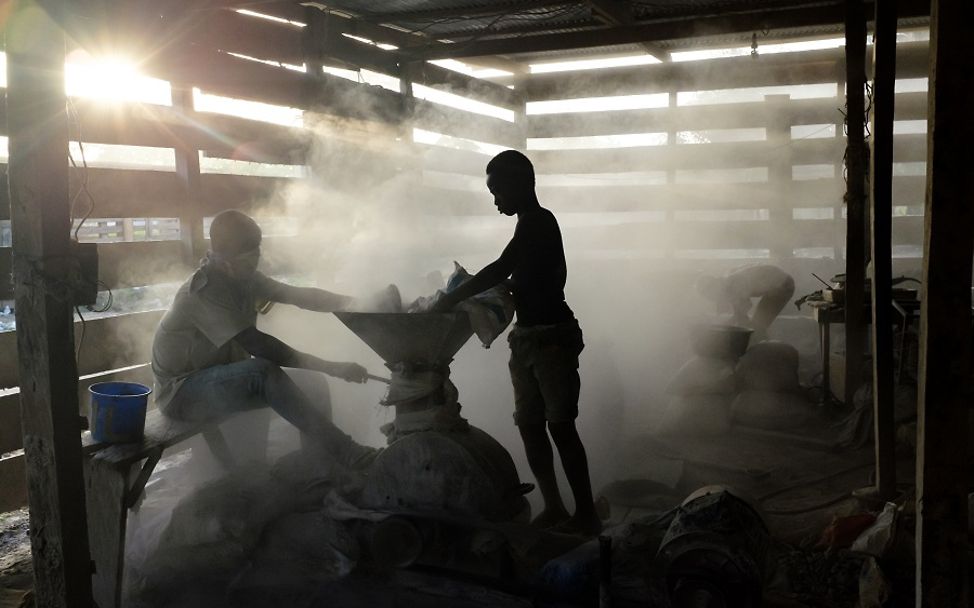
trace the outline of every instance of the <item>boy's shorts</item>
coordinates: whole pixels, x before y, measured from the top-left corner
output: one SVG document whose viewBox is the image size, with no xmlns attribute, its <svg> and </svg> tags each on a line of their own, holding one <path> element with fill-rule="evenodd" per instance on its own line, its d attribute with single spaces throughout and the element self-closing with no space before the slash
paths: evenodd
<svg viewBox="0 0 974 608">
<path fill-rule="evenodd" d="M 568 422 L 577 418 L 580 385 L 578 357 L 584 347 L 581 331 L 576 320 L 567 322 L 554 325 L 523 327 L 515 326 L 508 336 L 511 352 L 509 366 L 514 390 L 515 404 L 514 420 L 516 425 Z"/>
</svg>

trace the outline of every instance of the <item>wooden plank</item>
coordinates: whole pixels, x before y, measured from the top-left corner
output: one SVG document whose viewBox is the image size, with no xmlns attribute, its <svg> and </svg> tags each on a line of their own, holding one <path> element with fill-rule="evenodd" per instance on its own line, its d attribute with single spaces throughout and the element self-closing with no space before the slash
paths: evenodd
<svg viewBox="0 0 974 608">
<path fill-rule="evenodd" d="M 179 52 L 155 57 L 142 68 L 147 74 L 199 87 L 214 94 L 290 107 L 302 108 L 308 105 L 307 75 L 299 72 L 244 59 L 202 48 L 188 47 Z"/>
<path fill-rule="evenodd" d="M 35 5 L 18 5 L 11 16 L 6 39 L 20 42 L 7 45 L 7 122 L 10 133 L 8 173 L 14 250 L 19 261 L 15 282 L 18 363 L 20 377 L 32 379 L 23 386 L 20 394 L 30 513 L 30 530 L 36 605 L 54 608 L 92 604 L 91 575 L 76 389 L 77 377 L 71 330 L 72 303 L 57 294 L 70 277 L 70 207 L 67 170 L 68 130 L 64 77 L 65 33 L 50 14 L 63 14 L 67 2 L 51 0 L 40 11 Z M 18 31 L 18 27 L 29 27 L 30 31 Z"/>
<path fill-rule="evenodd" d="M 775 240 L 776 230 L 771 221 L 714 221 L 633 222 L 612 226 L 579 227 L 573 226 L 563 228 L 566 242 L 570 242 L 573 249 L 601 249 L 633 244 L 633 249 L 746 249 L 771 248 Z M 835 231 L 841 230 L 841 224 L 833 220 L 805 220 L 800 223 L 801 230 L 790 243 L 793 248 L 830 245 L 833 241 Z"/>
<path fill-rule="evenodd" d="M 176 176 L 182 203 L 179 208 L 180 233 L 179 250 L 179 257 L 184 265 L 190 266 L 202 257 L 205 251 L 203 224 L 203 215 L 201 210 L 202 190 L 199 153 L 197 148 L 190 142 L 180 142 L 174 149 Z M 172 90 L 173 104 L 180 111 L 187 114 L 194 114 L 194 98 L 192 90 L 185 82 L 180 81 L 173 84 Z"/>
<path fill-rule="evenodd" d="M 0 514 L 25 506 L 28 501 L 25 462 L 24 454 L 18 454 L 0 458 Z"/>
<path fill-rule="evenodd" d="M 157 283 L 181 281 L 198 265 L 199 257 L 192 258 L 187 264 L 182 258 L 182 247 L 179 241 L 168 240 L 164 241 L 144 241 L 113 243 L 103 243 L 98 245 L 99 259 L 99 279 L 111 288 L 151 285 Z"/>
<path fill-rule="evenodd" d="M 783 200 L 781 191 L 765 182 L 755 183 L 728 183 L 715 185 L 679 184 L 635 186 L 599 186 L 596 190 L 574 186 L 562 187 L 538 187 L 539 197 L 551 208 L 589 212 L 616 211 L 736 209 L 767 209 L 785 204 L 789 207 L 831 207 L 842 198 L 841 180 L 809 180 L 795 182 L 788 185 L 788 198 Z"/>
<path fill-rule="evenodd" d="M 638 133 L 665 132 L 669 130 L 693 130 L 759 128 L 766 126 L 768 108 L 765 102 L 736 103 L 598 112 L 577 113 L 533 114 L 528 116 L 528 138 L 568 137 Z M 840 106 L 843 102 L 833 97 L 827 98 L 792 100 L 781 108 L 783 119 L 792 125 L 841 124 L 842 118 Z M 926 93 L 904 93 L 896 96 L 896 120 L 917 120 L 926 118 Z"/>
<path fill-rule="evenodd" d="M 251 57 L 299 66 L 304 62 L 303 46 L 300 27 L 250 16 L 228 10 L 224 11 L 207 11 L 200 14 L 186 30 L 184 38 L 179 45 L 191 44 L 244 55 Z"/>
<path fill-rule="evenodd" d="M 165 311 L 149 311 L 87 320 L 85 328 L 85 338 L 78 367 L 81 374 L 89 374 L 146 362 L 150 359 L 152 337 L 156 326 Z M 18 332 L 1 332 L 0 337 L 0 353 L 5 363 L 0 369 L 0 389 L 10 388 L 18 385 L 18 368 L 16 363 L 19 359 L 15 347 Z M 80 339 L 81 323 L 76 321 L 74 325 L 75 340 Z"/>
<path fill-rule="evenodd" d="M 20 449 L 23 447 L 19 398 L 19 391 L 15 389 L 0 397 L 0 454 Z M 99 382 L 119 381 L 138 382 L 152 387 L 153 378 L 149 364 L 144 364 L 133 368 L 95 374 L 79 380 L 78 389 L 78 396 L 80 407 L 80 414 L 88 416 L 90 411 L 90 396 L 88 389 L 89 385 Z"/>
<path fill-rule="evenodd" d="M 971 277 L 974 252 L 974 207 L 974 178 L 970 171 L 974 158 L 970 143 L 974 138 L 974 126 L 968 114 L 974 105 L 974 91 L 969 74 L 974 55 L 969 26 L 974 22 L 974 4 L 960 0 L 936 0 L 932 3 L 928 180 L 921 316 L 916 495 L 916 606 L 923 608 L 971 605 L 969 540 L 967 534 L 972 449 L 970 396 L 971 376 Z"/>
<path fill-rule="evenodd" d="M 140 286 L 182 280 L 198 262 L 198 257 L 190 263 L 183 263 L 181 256 L 181 246 L 179 241 L 167 240 L 163 241 L 141 241 L 98 244 L 99 262 L 99 280 L 109 288 Z M 11 250 L 3 247 L 0 251 L 0 270 L 10 266 Z"/>
<path fill-rule="evenodd" d="M 846 268 L 848 302 L 861 302 L 865 300 L 865 273 L 866 261 L 865 244 L 868 240 L 866 221 L 866 177 L 867 149 L 865 145 L 866 51 L 866 15 L 861 3 L 848 2 L 846 11 L 845 46 L 846 69 L 847 144 L 846 161 L 848 176 L 846 187 L 847 216 L 845 245 L 846 249 Z M 866 350 L 866 324 L 857 307 L 847 307 L 845 313 L 846 343 L 844 403 L 850 406 L 864 374 L 863 359 Z"/>
<path fill-rule="evenodd" d="M 645 66 L 610 68 L 572 73 L 570 78 L 566 78 L 564 73 L 535 74 L 528 80 L 525 94 L 528 101 L 669 92 L 730 89 L 765 86 L 812 84 L 834 82 L 844 78 L 844 55 L 842 49 L 825 50 L 760 56 L 756 59 L 748 56 L 723 58 L 694 62 L 654 64 Z M 928 46 L 926 42 L 900 44 L 896 52 L 901 63 L 898 73 L 899 78 L 923 77 L 927 75 L 925 61 L 928 55 Z"/>
<path fill-rule="evenodd" d="M 724 169 L 764 167 L 785 153 L 795 165 L 840 163 L 843 155 L 842 142 L 832 138 L 819 139 L 795 140 L 788 145 L 780 146 L 764 141 L 719 143 L 589 150 L 576 150 L 534 151 L 532 155 L 538 173 L 621 173 L 635 171 Z"/>
<path fill-rule="evenodd" d="M 524 104 L 522 93 L 485 80 L 476 78 L 426 62 L 408 62 L 411 67 L 410 78 L 415 84 L 421 84 L 449 92 L 474 100 L 514 110 Z M 407 62 L 394 51 L 386 51 L 374 46 L 352 39 L 340 36 L 329 40 L 320 48 L 326 63 L 330 63 L 327 58 L 334 58 L 347 65 L 351 65 L 396 77 L 400 77 L 400 66 Z M 341 27 L 346 20 L 336 17 L 331 21 Z"/>
<path fill-rule="evenodd" d="M 485 175 L 485 168 L 492 156 L 477 152 L 429 145 L 417 145 L 417 153 L 421 156 L 422 164 L 426 169 L 440 171 L 465 174 L 480 177 Z"/>
<path fill-rule="evenodd" d="M 881 500 L 892 500 L 896 495 L 896 431 L 893 394 L 894 388 L 893 334 L 891 303 L 892 299 L 892 169 L 894 154 L 893 130 L 894 88 L 896 72 L 896 28 L 897 8 L 894 2 L 876 2 L 876 37 L 873 49 L 873 68 L 874 72 L 869 185 L 869 209 L 871 224 L 871 260 L 873 272 L 871 279 L 873 378 L 873 393 L 876 459 L 876 487 Z"/>
<path fill-rule="evenodd" d="M 96 203 L 91 217 L 119 218 L 128 217 L 179 217 L 182 206 L 186 200 L 175 172 L 131 169 L 90 168 L 87 172 L 88 189 Z M 247 209 L 257 205 L 263 205 L 274 193 L 287 186 L 294 179 L 272 177 L 220 174 L 201 174 L 202 194 L 198 207 L 202 213 L 210 216 L 224 209 L 231 208 Z M 80 172 L 71 170 L 71 192 L 76 192 L 82 180 Z"/>
<path fill-rule="evenodd" d="M 85 460 L 85 474 L 89 532 L 91 544 L 91 555 L 95 568 L 92 584 L 92 592 L 99 608 L 119 608 L 121 604 L 122 579 L 124 563 L 124 543 L 128 513 L 124 503 L 127 486 L 127 470 L 115 468 L 89 458 Z"/>
<path fill-rule="evenodd" d="M 743 103 L 723 104 L 599 112 L 576 113 L 534 114 L 528 116 L 528 138 L 581 136 L 657 132 L 665 132 L 670 129 L 681 130 L 734 129 L 764 127 L 767 121 L 767 107 L 764 101 Z M 784 114 L 782 119 L 793 125 L 803 125 L 833 123 L 842 119 L 836 98 L 796 100 L 792 101 L 780 108 Z"/>
<path fill-rule="evenodd" d="M 502 119 L 470 112 L 447 106 L 416 99 L 411 119 L 413 126 L 438 133 L 516 148 L 524 137 L 516 124 Z"/>
</svg>

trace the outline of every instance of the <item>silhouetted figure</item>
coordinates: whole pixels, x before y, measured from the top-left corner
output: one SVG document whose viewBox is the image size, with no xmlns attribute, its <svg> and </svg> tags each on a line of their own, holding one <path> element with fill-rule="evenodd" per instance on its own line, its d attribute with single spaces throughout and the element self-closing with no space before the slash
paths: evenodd
<svg viewBox="0 0 974 608">
<path fill-rule="evenodd" d="M 793 278 L 781 268 L 771 265 L 754 265 L 735 269 L 722 277 L 704 276 L 699 277 L 696 284 L 697 290 L 705 297 L 721 306 L 729 306 L 732 311 L 731 323 L 752 328 L 755 332 L 752 342 L 766 339 L 768 328 L 790 300 L 795 291 L 795 284 Z M 752 306 L 752 298 L 759 298 L 752 317 L 749 313 Z"/>
<path fill-rule="evenodd" d="M 519 217 L 513 237 L 498 259 L 484 268 L 471 279 L 440 299 L 433 310 L 446 312 L 463 300 L 498 285 L 510 277 L 515 302 L 516 324 L 509 336 L 511 355 L 509 366 L 515 394 L 515 420 L 524 443 L 529 465 L 536 478 L 544 500 L 544 511 L 532 522 L 537 526 L 571 533 L 596 534 L 602 527 L 594 509 L 587 457 L 575 425 L 578 409 L 579 388 L 578 357 L 584 346 L 580 328 L 564 297 L 567 269 L 560 230 L 554 215 L 540 205 L 536 195 L 534 169 L 528 158 L 519 152 L 508 150 L 497 155 L 486 165 L 487 185 L 500 214 Z M 576 513 L 569 517 L 557 487 L 549 432 L 557 448 L 575 500 Z"/>
<path fill-rule="evenodd" d="M 152 367 L 156 384 L 156 402 L 162 412 L 171 418 L 193 421 L 217 420 L 233 412 L 270 407 L 303 432 L 302 441 L 311 440 L 344 466 L 357 468 L 370 462 L 377 450 L 359 445 L 331 423 L 327 415 L 328 401 L 327 385 L 321 381 L 322 393 L 308 398 L 282 368 L 287 367 L 317 371 L 353 382 L 365 382 L 368 371 L 357 363 L 331 362 L 297 350 L 256 328 L 257 310 L 272 301 L 320 312 L 332 312 L 346 307 L 352 298 L 313 288 L 300 288 L 280 283 L 257 271 L 262 233 L 252 218 L 234 209 L 217 214 L 210 227 L 211 248 L 198 270 L 180 288 L 171 307 L 158 325 L 152 346 Z"/>
</svg>

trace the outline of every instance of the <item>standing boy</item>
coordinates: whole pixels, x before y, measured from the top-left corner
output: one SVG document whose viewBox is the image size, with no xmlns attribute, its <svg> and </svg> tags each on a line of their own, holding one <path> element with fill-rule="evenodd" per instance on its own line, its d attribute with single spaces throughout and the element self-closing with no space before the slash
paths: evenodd
<svg viewBox="0 0 974 608">
<path fill-rule="evenodd" d="M 518 217 L 514 235 L 497 260 L 485 267 L 470 280 L 443 296 L 435 306 L 434 311 L 447 311 L 463 300 L 498 285 L 510 277 L 515 302 L 516 324 L 509 336 L 511 355 L 509 366 L 515 394 L 515 420 L 524 444 L 529 465 L 536 478 L 544 500 L 544 509 L 532 524 L 562 532 L 595 535 L 602 527 L 594 509 L 586 454 L 575 425 L 578 409 L 579 386 L 578 357 L 584 346 L 580 328 L 564 297 L 567 270 L 561 234 L 555 216 L 540 205 L 536 195 L 534 169 L 529 159 L 519 151 L 507 150 L 494 157 L 486 166 L 487 186 L 500 213 Z M 562 501 L 557 485 L 549 432 L 557 449 L 575 501 L 576 513 L 570 517 Z"/>
</svg>

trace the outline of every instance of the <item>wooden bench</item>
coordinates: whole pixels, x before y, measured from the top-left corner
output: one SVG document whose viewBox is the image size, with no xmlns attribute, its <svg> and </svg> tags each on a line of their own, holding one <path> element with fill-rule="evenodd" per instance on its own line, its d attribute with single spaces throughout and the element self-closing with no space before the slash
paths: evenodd
<svg viewBox="0 0 974 608">
<path fill-rule="evenodd" d="M 82 442 L 85 464 L 86 501 L 90 549 L 95 568 L 92 580 L 94 598 L 99 608 L 120 608 L 123 581 L 125 542 L 128 510 L 137 506 L 152 473 L 166 449 L 201 433 L 212 454 L 225 469 L 230 470 L 235 466 L 234 458 L 219 426 L 224 420 L 206 423 L 192 423 L 173 420 L 164 416 L 157 410 L 151 410 L 147 413 L 144 437 L 141 443 L 114 444 L 96 443 L 89 432 L 83 433 Z"/>
</svg>

